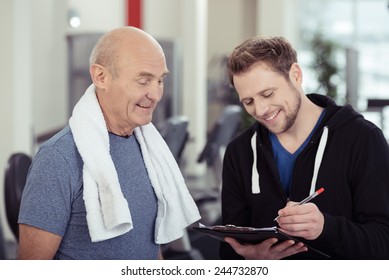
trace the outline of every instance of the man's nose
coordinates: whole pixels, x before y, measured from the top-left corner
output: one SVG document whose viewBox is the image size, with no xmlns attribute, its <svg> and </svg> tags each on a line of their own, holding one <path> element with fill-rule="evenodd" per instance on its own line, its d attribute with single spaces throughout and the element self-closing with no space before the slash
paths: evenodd
<svg viewBox="0 0 389 280">
<path fill-rule="evenodd" d="M 153 84 L 150 88 L 147 95 L 148 98 L 156 102 L 159 102 L 161 99 L 163 95 L 163 83 L 155 82 L 157 83 L 153 83 Z"/>
<path fill-rule="evenodd" d="M 269 111 L 269 107 L 267 103 L 262 101 L 256 101 L 255 104 L 255 116 L 260 117 L 262 117 L 266 115 Z"/>
</svg>

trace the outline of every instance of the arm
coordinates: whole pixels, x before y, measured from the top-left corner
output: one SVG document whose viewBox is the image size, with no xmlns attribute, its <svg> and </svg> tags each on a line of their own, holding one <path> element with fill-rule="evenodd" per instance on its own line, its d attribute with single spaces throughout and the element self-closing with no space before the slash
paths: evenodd
<svg viewBox="0 0 389 280">
<path fill-rule="evenodd" d="M 159 260 L 163 260 L 164 259 L 163 256 L 161 249 L 161 248 L 160 246 L 157 258 Z"/>
<path fill-rule="evenodd" d="M 387 141 L 379 129 L 373 129 L 365 138 L 362 146 L 359 150 L 353 164 L 351 181 L 350 183 L 353 196 L 353 217 L 335 217 L 323 212 L 325 219 L 323 233 L 326 235 L 331 235 L 330 230 L 338 227 L 338 231 L 344 238 L 340 239 L 338 245 L 334 250 L 338 255 L 344 258 L 375 259 L 389 259 L 389 253 L 389 176 L 389 149 Z"/>
<path fill-rule="evenodd" d="M 332 176 L 325 175 L 319 185 L 328 186 L 328 192 L 314 202 L 299 206 L 284 208 L 278 213 L 282 216 L 278 219 L 279 227 L 288 234 L 305 238 L 313 241 L 315 245 L 326 251 L 335 258 L 348 259 L 388 259 L 389 255 L 389 168 L 389 150 L 388 145 L 380 130 L 375 129 L 362 133 L 364 137 L 360 137 L 356 140 L 358 144 L 350 147 L 354 151 L 343 154 L 349 166 L 345 167 L 338 163 L 329 162 L 336 167 L 330 169 Z"/>
<path fill-rule="evenodd" d="M 232 155 L 232 150 L 231 145 L 228 145 L 225 154 L 223 162 L 222 180 L 221 199 L 222 220 L 222 224 L 233 224 L 243 226 L 249 226 L 250 218 L 250 210 L 244 196 L 244 187 L 238 179 L 237 170 L 236 172 L 237 167 Z M 232 247 L 227 243 L 222 242 L 220 245 L 220 255 L 221 259 L 242 259 L 242 256 L 236 253 Z"/>
<path fill-rule="evenodd" d="M 67 163 L 57 152 L 51 149 L 40 150 L 35 157 L 31 166 L 23 193 L 21 201 L 18 221 L 19 225 L 19 246 L 18 259 L 52 259 L 59 248 L 62 237 L 66 230 L 71 213 L 71 203 L 72 199 L 71 184 L 71 178 L 67 168 L 63 168 Z"/>
<path fill-rule="evenodd" d="M 22 260 L 46 260 L 53 259 L 58 249 L 62 239 L 62 237 L 58 235 L 30 226 L 23 224 L 19 224 L 19 245 L 17 259 Z"/>
</svg>

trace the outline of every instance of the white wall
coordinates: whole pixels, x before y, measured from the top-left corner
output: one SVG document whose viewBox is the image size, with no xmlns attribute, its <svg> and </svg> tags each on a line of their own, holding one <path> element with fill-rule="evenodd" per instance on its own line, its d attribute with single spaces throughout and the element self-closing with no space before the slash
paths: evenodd
<svg viewBox="0 0 389 280">
<path fill-rule="evenodd" d="M 12 46 L 13 34 L 12 29 L 7 27 L 12 26 L 12 18 L 13 9 L 12 0 L 2 1 L 0 12 L 0 35 L 2 43 L 0 45 L 0 59 L 1 63 L 0 68 L 0 83 L 2 86 L 0 93 L 0 129 L 1 133 L 0 140 L 0 166 L 1 170 L 0 191 L 0 217 L 1 227 L 4 231 L 4 235 L 8 240 L 12 237 L 6 220 L 4 202 L 4 192 L 3 185 L 4 181 L 3 176 L 6 165 L 6 161 L 12 148 L 13 122 L 13 90 L 12 75 L 13 68 L 12 59 Z"/>
<path fill-rule="evenodd" d="M 209 0 L 208 13 L 208 60 L 209 62 L 218 57 L 229 54 L 233 49 L 235 47 L 248 37 L 255 35 L 256 19 L 256 0 L 246 0 L 242 1 L 230 0 Z"/>
<path fill-rule="evenodd" d="M 126 2 L 128 1 L 122 0 L 67 0 L 69 9 L 75 9 L 79 13 L 81 21 L 81 25 L 77 28 L 68 28 L 68 33 L 100 32 L 105 32 L 117 27 L 121 26 L 126 25 Z"/>
<path fill-rule="evenodd" d="M 297 40 L 297 29 L 296 27 L 298 23 L 297 19 L 298 13 L 297 15 L 298 9 L 297 4 L 298 0 L 257 0 L 257 8 L 256 12 L 257 16 L 257 20 L 256 27 L 258 35 L 273 36 L 285 36 L 296 48 L 298 43 Z"/>
<path fill-rule="evenodd" d="M 180 0 L 143 0 L 143 13 L 142 17 L 143 21 L 142 25 L 143 29 L 152 35 L 152 36 L 164 39 L 177 39 L 182 40 L 182 28 L 184 19 L 182 14 L 182 10 L 184 1 Z"/>
<path fill-rule="evenodd" d="M 40 0 L 31 6 L 31 56 L 32 62 L 31 66 L 32 90 L 32 108 L 34 136 L 35 137 L 52 130 L 64 126 L 66 122 L 67 112 L 67 80 L 66 35 L 67 24 L 66 19 L 66 13 L 67 5 L 66 0 L 57 1 L 45 0 Z"/>
</svg>

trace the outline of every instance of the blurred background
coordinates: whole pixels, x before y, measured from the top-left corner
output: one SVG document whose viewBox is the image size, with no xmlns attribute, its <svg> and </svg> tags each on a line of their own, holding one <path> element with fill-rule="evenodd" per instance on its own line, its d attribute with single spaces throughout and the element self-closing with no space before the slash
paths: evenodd
<svg viewBox="0 0 389 280">
<path fill-rule="evenodd" d="M 153 121 L 161 130 L 168 119 L 174 116 L 185 116 L 188 121 L 188 140 L 180 160 L 180 165 L 189 183 L 194 185 L 219 184 L 218 173 L 207 177 L 211 163 L 198 160 L 226 105 L 238 105 L 236 94 L 229 86 L 225 73 L 225 60 L 232 49 L 248 37 L 256 35 L 286 36 L 297 50 L 299 62 L 304 72 L 304 87 L 307 93 L 316 92 L 330 95 L 340 104 L 350 103 L 367 118 L 383 129 L 389 139 L 389 127 L 386 108 L 389 104 L 389 0 L 98 0 L 0 0 L 0 128 L 0 165 L 2 171 L 6 169 L 8 159 L 12 153 L 21 152 L 33 156 L 42 142 L 66 125 L 73 107 L 90 83 L 88 68 L 89 54 L 98 38 L 104 33 L 116 27 L 127 25 L 137 26 L 154 36 L 161 44 L 165 51 L 170 74 L 165 84 L 165 95 L 155 114 Z M 4 182 L 0 179 L 0 223 L 4 239 L 11 242 L 16 241 L 7 222 L 4 198 Z M 242 112 L 241 126 L 245 125 L 247 116 Z"/>
</svg>

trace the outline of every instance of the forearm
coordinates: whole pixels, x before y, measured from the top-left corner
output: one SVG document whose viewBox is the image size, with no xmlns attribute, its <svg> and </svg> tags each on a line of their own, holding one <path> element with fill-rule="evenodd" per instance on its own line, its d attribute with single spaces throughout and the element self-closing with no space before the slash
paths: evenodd
<svg viewBox="0 0 389 280">
<path fill-rule="evenodd" d="M 358 223 L 352 222 L 344 217 L 336 217 L 325 214 L 325 223 L 323 232 L 316 241 L 322 244 L 331 251 L 334 258 L 349 259 L 389 259 L 389 225 L 375 222 Z"/>
<path fill-rule="evenodd" d="M 163 260 L 164 259 L 163 256 L 161 249 L 161 248 L 160 246 L 157 259 L 159 260 Z"/>
</svg>

